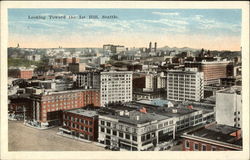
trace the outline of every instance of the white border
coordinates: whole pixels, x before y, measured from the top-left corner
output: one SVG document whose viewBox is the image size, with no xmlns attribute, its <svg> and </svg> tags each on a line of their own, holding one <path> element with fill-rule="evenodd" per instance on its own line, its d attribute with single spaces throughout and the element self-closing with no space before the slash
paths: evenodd
<svg viewBox="0 0 250 160">
<path fill-rule="evenodd" d="M 59 1 L 29 1 L 31 2 L 25 1 L 20 2 L 10 1 L 9 2 L 3 1 L 1 4 L 1 102 L 1 145 L 1 159 L 109 159 L 107 160 L 116 159 L 193 159 L 239 159 L 249 159 L 249 89 L 249 22 L 249 2 L 225 1 L 197 2 L 199 1 L 168 1 L 164 2 L 160 1 L 155 2 L 151 1 L 139 1 L 135 2 L 129 1 L 121 2 L 123 1 L 81 1 L 83 2 L 76 1 L 72 2 L 66 1 L 61 2 Z M 9 8 L 139 8 L 178 9 L 242 9 L 242 50 L 243 72 L 243 90 L 242 94 L 243 108 L 243 151 L 236 151 L 204 152 L 165 151 L 159 152 L 154 151 L 152 152 L 104 152 L 96 151 L 74 152 L 70 151 L 50 152 L 42 152 L 44 151 L 36 152 L 35 151 L 29 152 L 8 152 L 8 146 L 7 103 L 7 45 L 8 40 L 7 9 Z"/>
</svg>

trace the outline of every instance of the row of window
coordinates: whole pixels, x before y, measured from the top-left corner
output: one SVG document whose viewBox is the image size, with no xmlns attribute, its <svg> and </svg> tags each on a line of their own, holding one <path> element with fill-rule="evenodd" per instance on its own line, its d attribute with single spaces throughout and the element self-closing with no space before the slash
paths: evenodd
<svg viewBox="0 0 250 160">
<path fill-rule="evenodd" d="M 112 135 L 117 136 L 121 138 L 125 138 L 126 139 L 131 140 L 131 135 L 126 133 L 115 131 L 117 130 L 112 130 Z M 111 135 L 111 129 L 106 128 L 106 133 Z M 132 134 L 132 139 L 133 141 L 137 141 L 137 136 L 133 135 Z M 105 128 L 101 127 L 100 126 L 100 131 L 103 132 L 105 132 Z"/>
<path fill-rule="evenodd" d="M 197 143 L 193 143 L 193 150 L 194 150 L 198 151 L 199 149 L 199 144 Z M 201 149 L 199 150 L 206 151 L 207 151 L 207 145 L 205 144 L 201 144 Z M 188 149 L 190 148 L 190 143 L 187 139 L 185 142 L 185 148 L 189 148 Z M 215 146 L 211 146 L 211 151 L 216 151 L 216 147 Z"/>
</svg>

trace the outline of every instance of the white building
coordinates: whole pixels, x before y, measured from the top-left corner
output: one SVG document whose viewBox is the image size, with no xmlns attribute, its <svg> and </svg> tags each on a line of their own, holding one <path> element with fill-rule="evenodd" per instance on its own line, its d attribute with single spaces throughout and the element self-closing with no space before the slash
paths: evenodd
<svg viewBox="0 0 250 160">
<path fill-rule="evenodd" d="M 222 124 L 232 126 L 241 128 L 242 126 L 242 102 L 241 87 L 239 86 L 236 86 L 222 90 L 216 92 L 216 120 L 218 124 Z"/>
<path fill-rule="evenodd" d="M 132 101 L 132 72 L 128 71 L 112 71 L 108 72 L 101 72 L 101 106 L 104 106 L 109 103 L 123 102 L 127 102 Z"/>
<path fill-rule="evenodd" d="M 204 98 L 204 76 L 202 72 L 192 71 L 181 71 L 173 70 L 167 72 L 167 98 L 171 100 L 175 100 L 180 101 L 190 100 L 199 101 Z"/>
<path fill-rule="evenodd" d="M 172 140 L 174 129 L 174 118 L 152 113 L 143 113 L 136 111 L 128 111 L 120 111 L 120 113 L 115 115 L 99 115 L 99 134 L 98 141 L 103 144 L 114 147 L 120 148 L 120 150 L 140 151 L 151 150 L 158 146 L 162 138 L 167 137 Z"/>
</svg>

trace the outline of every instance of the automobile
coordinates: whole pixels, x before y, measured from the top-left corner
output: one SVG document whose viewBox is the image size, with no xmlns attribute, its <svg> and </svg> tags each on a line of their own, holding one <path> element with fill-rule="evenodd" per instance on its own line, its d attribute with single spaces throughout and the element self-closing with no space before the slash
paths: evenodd
<svg viewBox="0 0 250 160">
<path fill-rule="evenodd" d="M 121 149 L 117 147 L 112 147 L 111 150 L 114 151 L 119 151 Z"/>
<path fill-rule="evenodd" d="M 106 145 L 108 146 L 105 146 L 106 151 L 107 150 L 110 150 L 110 146 Z"/>
</svg>

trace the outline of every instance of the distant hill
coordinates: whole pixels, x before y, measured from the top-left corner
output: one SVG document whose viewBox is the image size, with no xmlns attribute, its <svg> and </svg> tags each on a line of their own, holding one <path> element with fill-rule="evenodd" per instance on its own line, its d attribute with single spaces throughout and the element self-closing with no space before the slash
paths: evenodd
<svg viewBox="0 0 250 160">
<path fill-rule="evenodd" d="M 189 51 L 194 52 L 202 49 L 197 49 L 186 47 L 179 48 L 177 47 L 173 47 L 165 46 L 161 48 L 158 49 L 166 51 L 172 51 L 185 52 Z"/>
</svg>

